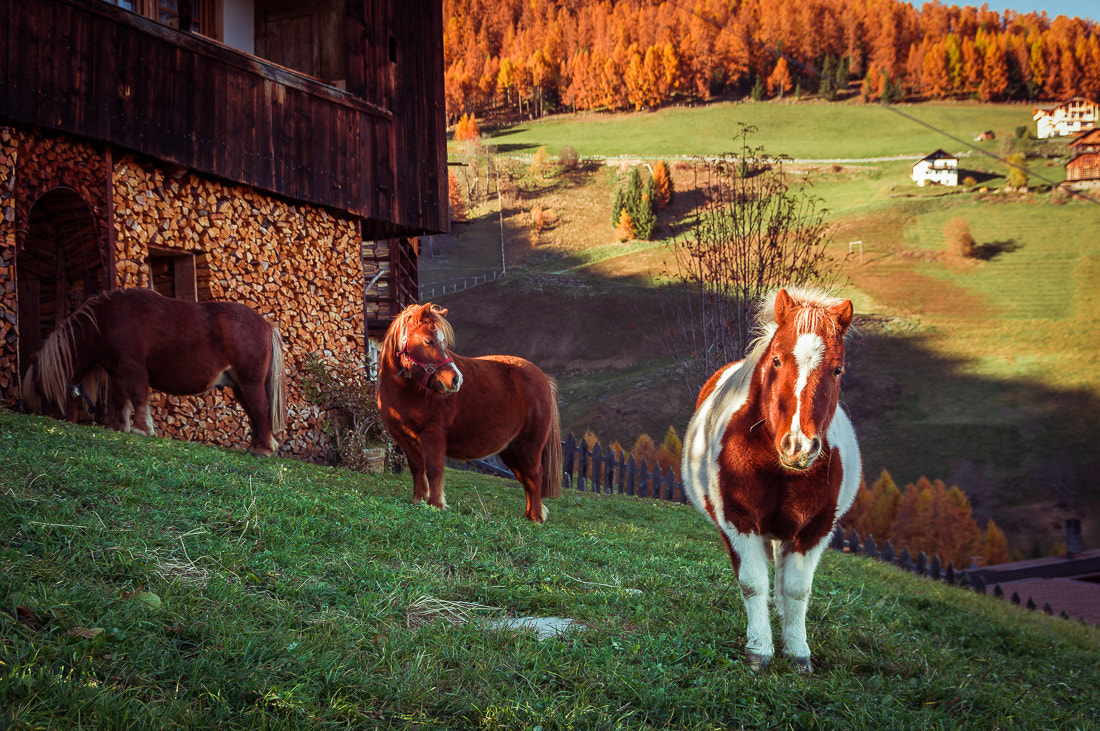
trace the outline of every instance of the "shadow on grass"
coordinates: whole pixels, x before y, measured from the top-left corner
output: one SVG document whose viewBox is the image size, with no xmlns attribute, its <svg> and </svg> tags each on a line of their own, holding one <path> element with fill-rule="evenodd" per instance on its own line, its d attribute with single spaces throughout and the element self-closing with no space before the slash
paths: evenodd
<svg viewBox="0 0 1100 731">
<path fill-rule="evenodd" d="M 1016 252 L 1023 247 L 1013 239 L 989 242 L 987 243 L 977 244 L 974 249 L 974 257 L 984 261 L 990 261 L 1001 255 Z"/>
<path fill-rule="evenodd" d="M 1089 517 L 1100 495 L 1100 484 L 1096 477 L 1100 459 L 1090 446 L 1100 439 L 1100 424 L 1093 418 L 1100 401 L 1092 392 L 1081 389 L 1057 389 L 1031 380 L 990 378 L 975 373 L 973 363 L 937 352 L 926 335 L 891 334 L 882 323 L 859 323 L 863 334 L 850 356 L 842 399 L 857 429 L 867 483 L 872 483 L 885 468 L 901 488 L 923 476 L 957 485 L 968 494 L 980 523 L 992 516 L 1024 553 L 1047 549 L 1065 535 L 1060 516 Z"/>
<path fill-rule="evenodd" d="M 970 178 L 974 180 L 976 185 L 981 185 L 995 179 L 1002 179 L 1004 175 L 1000 175 L 985 171 L 979 170 L 974 170 L 958 169 L 958 177 L 960 181 Z"/>
</svg>

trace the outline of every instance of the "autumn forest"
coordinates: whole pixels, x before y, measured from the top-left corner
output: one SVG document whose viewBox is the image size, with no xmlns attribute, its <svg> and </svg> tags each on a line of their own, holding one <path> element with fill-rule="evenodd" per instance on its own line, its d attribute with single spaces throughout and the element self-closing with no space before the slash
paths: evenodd
<svg viewBox="0 0 1100 731">
<path fill-rule="evenodd" d="M 693 103 L 723 96 L 842 98 L 857 93 L 871 101 L 974 99 L 981 101 L 1059 100 L 1075 96 L 1100 97 L 1100 25 L 1090 20 L 1037 14 L 925 3 L 918 9 L 898 0 L 473 0 L 444 0 L 445 83 L 448 117 L 453 121 L 462 115 L 537 117 L 561 111 L 640 110 L 675 103 Z"/>
</svg>

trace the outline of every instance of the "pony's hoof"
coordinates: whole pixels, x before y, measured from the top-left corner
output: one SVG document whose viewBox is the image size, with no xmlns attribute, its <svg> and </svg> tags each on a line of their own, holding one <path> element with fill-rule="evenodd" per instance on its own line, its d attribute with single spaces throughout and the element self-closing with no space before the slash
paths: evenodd
<svg viewBox="0 0 1100 731">
<path fill-rule="evenodd" d="M 813 674 L 813 668 L 811 662 L 810 657 L 791 657 L 790 660 L 795 665 L 798 672 L 805 674 Z"/>
<path fill-rule="evenodd" d="M 769 655 L 763 655 L 752 651 L 746 650 L 745 655 L 745 661 L 749 668 L 755 672 L 767 670 L 770 668 L 772 657 Z"/>
</svg>

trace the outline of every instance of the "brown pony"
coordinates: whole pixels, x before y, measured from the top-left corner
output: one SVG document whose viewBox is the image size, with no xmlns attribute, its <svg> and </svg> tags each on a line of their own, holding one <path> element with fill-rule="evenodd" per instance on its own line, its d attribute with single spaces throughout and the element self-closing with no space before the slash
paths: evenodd
<svg viewBox="0 0 1100 731">
<path fill-rule="evenodd" d="M 682 468 L 684 488 L 692 503 L 718 527 L 737 575 L 747 616 L 746 660 L 755 670 L 769 665 L 774 651 L 768 611 L 769 557 L 775 561 L 775 607 L 782 620 L 782 640 L 786 654 L 803 671 L 812 672 L 805 620 L 814 572 L 838 520 L 849 510 L 860 484 L 861 464 L 854 429 L 838 403 L 845 360 L 844 337 L 854 317 L 851 302 L 811 290 L 792 289 L 775 291 L 758 312 L 757 330 L 760 334 L 745 360 L 727 365 L 712 376 L 699 395 L 696 410 L 685 433 Z"/>
<path fill-rule="evenodd" d="M 446 505 L 443 482 L 445 456 L 463 461 L 497 454 L 523 485 L 526 495 L 526 518 L 543 523 L 547 513 L 541 499 L 560 496 L 562 473 L 562 455 L 556 383 L 533 364 L 517 356 L 493 355 L 474 358 L 447 352 L 453 344 L 453 332 L 446 318 L 447 310 L 430 304 L 409 306 L 397 316 L 385 335 L 380 356 L 378 383 L 378 403 L 385 426 L 407 457 L 414 483 L 413 499 L 442 509 Z"/>
<path fill-rule="evenodd" d="M 189 302 L 165 297 L 152 290 L 140 288 L 110 291 L 90 298 L 52 332 L 27 371 L 20 390 L 25 404 L 33 411 L 42 412 L 51 406 L 71 414 L 76 384 L 106 384 L 107 425 L 115 430 L 154 433 L 148 405 L 150 387 L 174 395 L 201 394 L 215 387 L 231 387 L 252 422 L 251 452 L 269 456 L 276 450 L 273 435 L 285 429 L 287 408 L 282 339 L 277 329 L 247 305 L 230 302 Z"/>
</svg>

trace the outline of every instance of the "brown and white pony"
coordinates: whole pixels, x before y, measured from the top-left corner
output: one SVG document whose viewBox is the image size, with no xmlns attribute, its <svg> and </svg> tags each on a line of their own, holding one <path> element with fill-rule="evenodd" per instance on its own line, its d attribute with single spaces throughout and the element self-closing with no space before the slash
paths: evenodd
<svg viewBox="0 0 1100 731">
<path fill-rule="evenodd" d="M 746 661 L 755 669 L 770 665 L 774 650 L 768 610 L 769 558 L 775 561 L 774 601 L 782 624 L 781 636 L 785 654 L 804 671 L 813 672 L 804 621 L 814 573 L 838 520 L 850 509 L 862 477 L 860 456 L 852 424 L 838 402 L 845 361 L 844 337 L 853 319 L 851 301 L 836 299 L 816 291 L 791 289 L 772 293 L 757 313 L 758 337 L 745 360 L 728 365 L 716 372 L 702 389 L 684 440 L 682 472 L 685 490 L 694 505 L 717 525 L 729 552 L 747 613 Z"/>
<path fill-rule="evenodd" d="M 526 495 L 526 518 L 543 523 L 547 512 L 541 499 L 561 496 L 562 454 L 556 383 L 528 360 L 508 355 L 465 357 L 448 351 L 453 345 L 453 330 L 445 318 L 448 310 L 429 304 L 409 306 L 395 318 L 384 338 L 379 359 L 378 404 L 386 428 L 405 453 L 413 478 L 413 499 L 442 509 L 446 506 L 443 479 L 445 457 L 463 461 L 497 454 L 523 485 Z"/>
<path fill-rule="evenodd" d="M 154 433 L 148 406 L 150 388 L 174 395 L 196 395 L 217 387 L 231 387 L 252 423 L 251 453 L 273 455 L 275 448 L 274 434 L 285 429 L 287 409 L 283 345 L 278 329 L 249 307 L 234 302 L 189 302 L 165 297 L 150 289 L 136 288 L 108 292 L 91 297 L 51 333 L 24 376 L 21 393 L 24 402 L 32 411 L 43 412 L 52 406 L 71 414 L 74 384 L 107 382 L 107 425 L 115 430 Z"/>
</svg>

